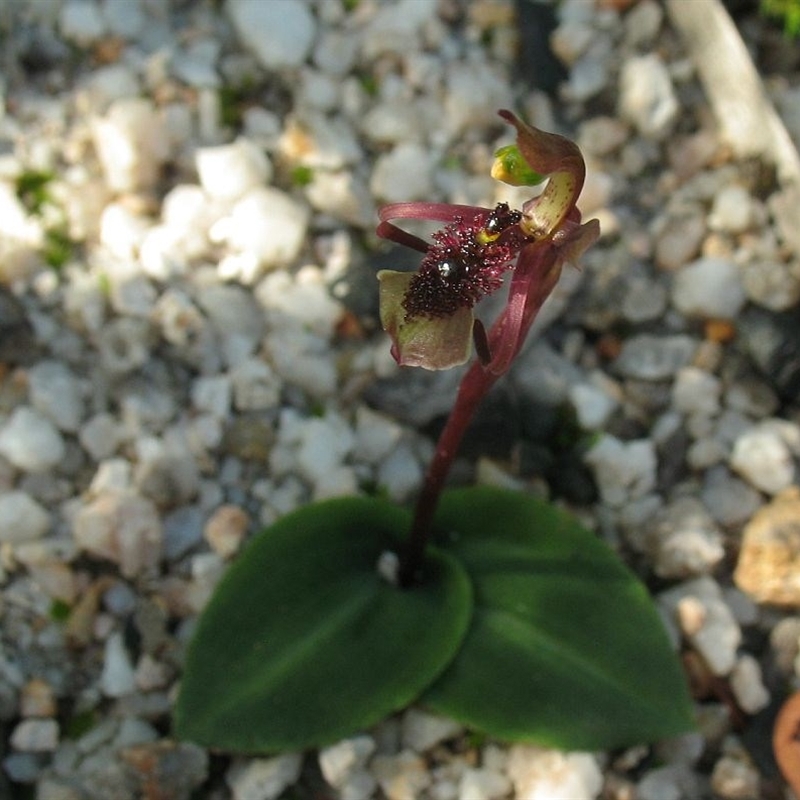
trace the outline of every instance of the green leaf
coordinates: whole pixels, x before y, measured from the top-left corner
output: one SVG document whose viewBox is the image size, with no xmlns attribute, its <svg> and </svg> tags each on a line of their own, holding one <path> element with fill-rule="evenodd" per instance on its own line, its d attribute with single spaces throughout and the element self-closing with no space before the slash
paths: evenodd
<svg viewBox="0 0 800 800">
<path fill-rule="evenodd" d="M 412 702 L 450 663 L 468 628 L 471 611 L 471 586 L 464 570 L 452 556 L 431 549 L 422 585 L 408 590 L 397 589 L 377 574 L 376 565 L 382 553 L 395 549 L 411 523 L 407 512 L 376 499 L 349 498 L 324 501 L 298 510 L 255 537 L 225 575 L 200 618 L 189 649 L 174 721 L 178 736 L 201 744 L 234 751 L 262 752 L 320 746 L 353 734 Z"/>
<path fill-rule="evenodd" d="M 474 583 L 475 603 L 472 626 L 455 661 L 421 700 L 433 709 L 503 740 L 529 741 L 565 749 L 605 749 L 669 737 L 693 728 L 691 705 L 683 675 L 660 618 L 645 588 L 608 548 L 567 513 L 529 496 L 497 489 L 483 488 L 452 491 L 444 495 L 435 523 L 445 533 L 437 540 L 462 561 Z"/>
</svg>

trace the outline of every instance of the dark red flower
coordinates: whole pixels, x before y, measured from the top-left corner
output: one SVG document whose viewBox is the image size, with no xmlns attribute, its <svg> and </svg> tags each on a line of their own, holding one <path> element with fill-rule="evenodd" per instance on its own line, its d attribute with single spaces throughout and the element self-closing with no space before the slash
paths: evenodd
<svg viewBox="0 0 800 800">
<path fill-rule="evenodd" d="M 417 273 L 382 271 L 377 275 L 381 283 L 380 306 L 382 325 L 392 338 L 392 353 L 399 364 L 440 370 L 463 363 L 470 357 L 473 338 L 485 367 L 494 374 L 503 374 L 518 351 L 538 309 L 554 287 L 564 263 L 574 261 L 600 236 L 597 220 L 581 225 L 576 203 L 584 182 L 585 164 L 577 146 L 563 137 L 541 131 L 518 120 L 511 112 L 501 111 L 499 115 L 517 129 L 517 142 L 498 151 L 491 175 L 513 185 L 529 185 L 549 180 L 543 191 L 516 211 L 501 203 L 493 209 L 467 206 L 425 203 L 399 203 L 382 208 L 377 234 L 425 253 Z M 506 271 L 513 270 L 507 305 L 487 335 L 482 325 L 474 320 L 471 309 L 483 296 L 500 289 Z M 391 220 L 404 218 L 424 219 L 447 223 L 427 243 L 397 227 Z"/>
</svg>

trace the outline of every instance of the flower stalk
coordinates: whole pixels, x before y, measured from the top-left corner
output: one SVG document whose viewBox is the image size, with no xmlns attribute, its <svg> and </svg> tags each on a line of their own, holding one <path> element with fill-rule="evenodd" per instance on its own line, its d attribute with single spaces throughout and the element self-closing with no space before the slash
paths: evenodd
<svg viewBox="0 0 800 800">
<path fill-rule="evenodd" d="M 564 263 L 573 263 L 600 235 L 596 219 L 582 225 L 576 203 L 585 179 L 585 164 L 577 146 L 563 137 L 530 127 L 504 109 L 498 114 L 517 129 L 516 144 L 498 150 L 492 176 L 513 185 L 530 185 L 548 179 L 544 190 L 516 211 L 501 203 L 495 209 L 431 203 L 399 203 L 382 208 L 377 234 L 423 253 L 423 260 L 417 273 L 379 272 L 381 323 L 392 339 L 392 353 L 399 364 L 441 370 L 467 362 L 474 344 L 478 356 L 462 379 L 453 409 L 442 432 L 418 498 L 409 539 L 400 560 L 398 580 L 403 588 L 417 583 L 438 500 L 461 441 L 481 401 L 518 355 L 537 313 L 557 283 Z M 506 272 L 512 271 L 506 304 L 488 332 L 473 317 L 472 308 L 484 296 L 500 288 Z M 428 243 L 394 225 L 391 219 L 423 219 L 446 223 Z"/>
</svg>

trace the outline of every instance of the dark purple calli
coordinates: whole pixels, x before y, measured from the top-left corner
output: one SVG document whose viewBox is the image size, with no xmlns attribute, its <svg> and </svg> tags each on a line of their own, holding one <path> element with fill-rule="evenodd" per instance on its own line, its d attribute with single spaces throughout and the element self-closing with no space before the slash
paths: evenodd
<svg viewBox="0 0 800 800">
<path fill-rule="evenodd" d="M 484 395 L 507 370 L 521 348 L 539 309 L 553 290 L 565 263 L 574 263 L 600 235 L 597 219 L 583 224 L 576 204 L 585 179 L 585 163 L 577 146 L 567 138 L 526 125 L 508 110 L 498 114 L 517 129 L 516 144 L 498 150 L 491 176 L 513 185 L 533 185 L 547 178 L 546 188 L 516 211 L 501 203 L 493 209 L 469 206 L 426 203 L 399 203 L 381 208 L 378 235 L 424 253 L 416 273 L 379 272 L 381 323 L 392 339 L 392 354 L 400 365 L 445 369 L 467 362 L 474 342 L 478 357 L 463 378 L 453 410 L 442 433 L 419 498 L 409 546 L 401 561 L 400 584 L 411 585 L 417 578 L 430 525 L 447 472 L 467 426 Z M 473 307 L 482 297 L 499 289 L 508 271 L 511 275 L 507 303 L 487 333 L 473 315 Z M 396 226 L 391 220 L 416 219 L 446 223 L 428 243 Z"/>
</svg>

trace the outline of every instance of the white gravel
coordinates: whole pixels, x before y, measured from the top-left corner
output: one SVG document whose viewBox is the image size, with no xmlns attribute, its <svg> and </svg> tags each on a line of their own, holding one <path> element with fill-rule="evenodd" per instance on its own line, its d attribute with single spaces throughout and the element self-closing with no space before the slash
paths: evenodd
<svg viewBox="0 0 800 800">
<path fill-rule="evenodd" d="M 800 444 L 796 310 L 800 297 L 800 256 L 792 194 L 753 160 L 737 160 L 672 17 L 659 2 L 529 4 L 556 22 L 548 39 L 562 73 L 545 92 L 546 64 L 518 72 L 514 58 L 532 48 L 510 1 L 228 0 L 222 3 L 172 3 L 165 0 L 51 0 L 45 3 L 12 2 L 1 10 L 6 68 L 0 86 L 0 735 L 0 797 L 23 790 L 44 800 L 142 797 L 150 763 L 173 799 L 267 800 L 317 784 L 341 800 L 645 800 L 759 797 L 765 778 L 746 749 L 775 700 L 800 683 L 795 606 L 763 608 L 734 584 L 741 532 L 770 501 L 780 507 L 796 482 Z M 169 716 L 191 627 L 228 563 L 257 529 L 308 501 L 379 487 L 400 503 L 413 502 L 433 447 L 427 432 L 451 405 L 457 377 L 397 369 L 377 324 L 375 270 L 408 262 L 399 250 L 381 251 L 373 233 L 380 204 L 415 200 L 487 204 L 528 196 L 487 178 L 493 150 L 511 139 L 494 114 L 502 106 L 580 141 L 589 168 L 581 209 L 600 218 L 604 236 L 576 271 L 567 271 L 497 401 L 514 430 L 503 456 L 457 466 L 459 481 L 480 476 L 558 496 L 653 583 L 667 629 L 729 692 L 699 701 L 699 732 L 623 753 L 576 753 L 476 739 L 461 726 L 416 707 L 314 753 L 226 758 L 169 738 Z M 759 58 L 788 60 L 767 85 L 794 141 L 800 142 L 797 66 L 758 16 L 742 27 Z M 781 587 L 800 584 L 795 562 L 779 565 Z M 744 716 L 744 732 L 723 705 L 731 696 Z M 43 182 L 41 193 L 19 190 L 30 179 Z M 784 519 L 762 522 L 776 538 Z M 503 448 L 493 427 L 485 440 Z"/>
</svg>

